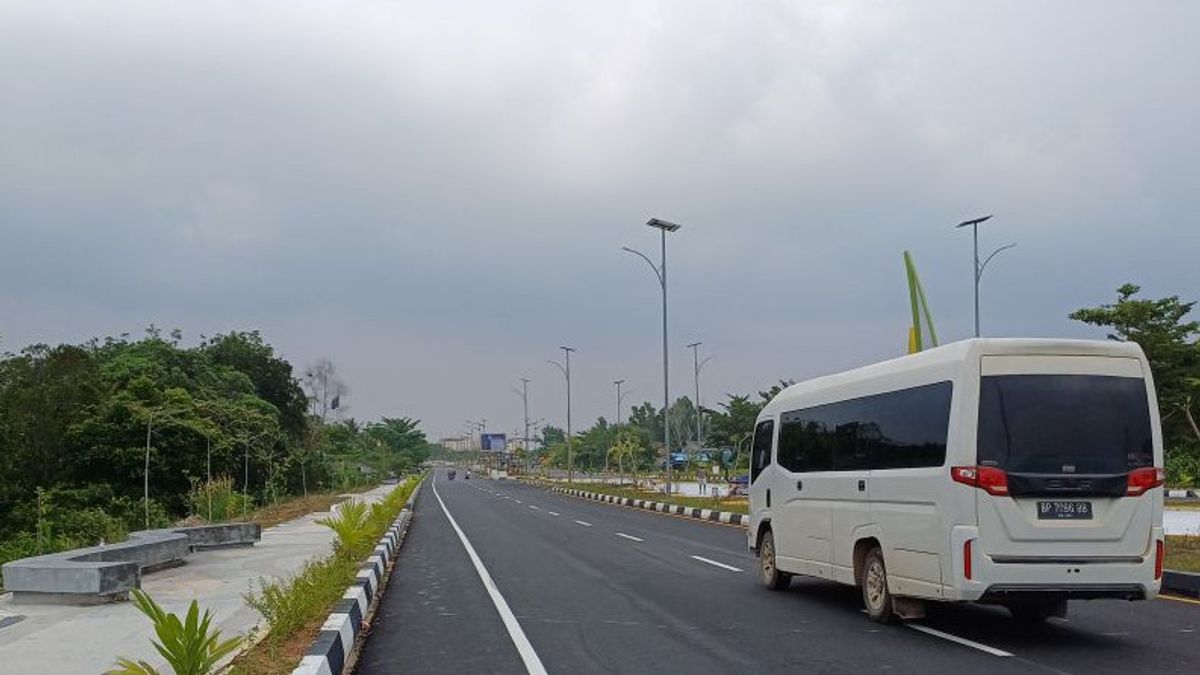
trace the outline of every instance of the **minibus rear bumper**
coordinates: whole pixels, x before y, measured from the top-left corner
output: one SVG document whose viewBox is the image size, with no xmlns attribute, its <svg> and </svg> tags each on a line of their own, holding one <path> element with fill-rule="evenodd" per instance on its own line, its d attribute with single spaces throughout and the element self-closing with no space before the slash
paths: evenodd
<svg viewBox="0 0 1200 675">
<path fill-rule="evenodd" d="M 1154 527 L 1147 555 L 1135 557 L 993 557 L 976 549 L 972 555 L 970 579 L 965 576 L 963 563 L 964 541 L 978 537 L 976 528 L 956 527 L 954 532 L 956 559 L 953 582 L 944 589 L 944 599 L 1002 604 L 1020 600 L 1045 599 L 1103 599 L 1145 600 L 1153 598 L 1160 592 L 1161 580 L 1155 578 L 1156 556 L 1156 542 L 1163 538 L 1163 529 Z"/>
</svg>

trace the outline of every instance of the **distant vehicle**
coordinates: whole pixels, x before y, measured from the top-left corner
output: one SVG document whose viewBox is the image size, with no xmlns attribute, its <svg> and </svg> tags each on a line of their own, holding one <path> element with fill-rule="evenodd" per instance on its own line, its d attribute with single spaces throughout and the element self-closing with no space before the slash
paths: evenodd
<svg viewBox="0 0 1200 675">
<path fill-rule="evenodd" d="M 795 573 L 861 586 L 868 615 L 878 622 L 922 616 L 925 600 L 970 601 L 1003 605 L 1018 619 L 1032 621 L 1065 615 L 1068 599 L 1150 599 L 1159 593 L 1164 555 L 1162 440 L 1150 365 L 1135 343 L 1066 340 L 973 339 L 788 387 L 767 404 L 758 419 L 752 444 L 749 545 L 760 556 L 764 585 L 784 589 Z"/>
<path fill-rule="evenodd" d="M 471 478 L 471 474 L 469 470 L 464 472 L 464 478 L 465 480 L 469 480 Z"/>
<path fill-rule="evenodd" d="M 454 480 L 456 476 L 456 470 L 452 469 L 448 470 L 447 475 L 448 480 Z"/>
<path fill-rule="evenodd" d="M 671 464 L 673 469 L 681 469 L 686 468 L 688 461 L 688 456 L 682 452 L 673 452 L 671 455 Z M 660 468 L 665 469 L 666 467 L 666 461 L 664 460 L 659 463 Z"/>
</svg>

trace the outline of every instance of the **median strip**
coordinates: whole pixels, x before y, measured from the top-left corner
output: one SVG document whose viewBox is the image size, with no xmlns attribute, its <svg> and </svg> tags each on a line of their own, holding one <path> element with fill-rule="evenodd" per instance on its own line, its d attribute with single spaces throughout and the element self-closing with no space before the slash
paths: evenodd
<svg viewBox="0 0 1200 675">
<path fill-rule="evenodd" d="M 641 509 L 676 516 L 695 519 L 703 522 L 716 523 L 744 527 L 748 527 L 749 515 L 725 511 L 718 511 L 706 508 L 684 506 L 662 502 L 590 492 L 571 488 L 548 486 L 544 483 L 533 483 L 542 487 L 547 487 L 551 492 L 621 506 Z"/>
</svg>

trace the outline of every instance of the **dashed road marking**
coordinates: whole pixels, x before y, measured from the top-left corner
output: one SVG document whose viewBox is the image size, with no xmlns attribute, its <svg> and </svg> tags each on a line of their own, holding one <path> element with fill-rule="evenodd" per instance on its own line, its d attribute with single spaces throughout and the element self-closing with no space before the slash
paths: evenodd
<svg viewBox="0 0 1200 675">
<path fill-rule="evenodd" d="M 533 510 L 540 510 L 540 508 L 538 506 L 534 505 L 529 505 L 528 509 L 529 508 Z"/>
<path fill-rule="evenodd" d="M 584 521 L 578 520 L 574 520 L 575 523 L 586 527 L 592 527 L 592 524 Z"/>
<path fill-rule="evenodd" d="M 560 514 L 556 512 L 551 511 L 547 511 L 548 514 L 552 516 L 559 516 Z"/>
<path fill-rule="evenodd" d="M 643 542 L 644 539 L 634 536 L 630 535 L 620 532 L 613 533 L 617 536 L 637 542 Z"/>
<path fill-rule="evenodd" d="M 690 555 L 691 558 L 720 568 L 735 572 L 739 572 L 744 571 L 739 568 L 735 567 L 697 555 Z"/>
<path fill-rule="evenodd" d="M 518 504 L 522 504 L 523 502 L 519 499 L 515 499 L 514 501 Z"/>
<path fill-rule="evenodd" d="M 914 630 L 931 635 L 965 646 L 973 648 L 998 657 L 1010 657 L 1012 654 L 1003 650 L 985 645 L 971 640 L 947 633 L 922 625 L 911 623 L 905 623 L 904 625 Z"/>
</svg>

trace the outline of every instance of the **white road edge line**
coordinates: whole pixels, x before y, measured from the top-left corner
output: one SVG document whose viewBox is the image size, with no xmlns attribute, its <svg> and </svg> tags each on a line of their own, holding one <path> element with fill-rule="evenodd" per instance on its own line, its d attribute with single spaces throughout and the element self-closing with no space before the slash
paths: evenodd
<svg viewBox="0 0 1200 675">
<path fill-rule="evenodd" d="M 735 567 L 703 557 L 695 555 L 690 555 L 691 558 L 714 566 L 734 572 L 743 572 L 740 568 Z"/>
<path fill-rule="evenodd" d="M 923 625 L 909 623 L 905 623 L 906 626 L 914 630 L 924 633 L 979 650 L 994 656 L 1003 657 L 1012 657 L 1011 653 L 964 638 L 937 630 Z"/>
<path fill-rule="evenodd" d="M 447 508 L 436 488 L 436 481 L 431 481 L 433 492 L 443 511 L 464 547 L 501 618 L 524 664 L 529 675 L 549 675 L 522 628 L 471 544 Z"/>
<path fill-rule="evenodd" d="M 617 536 L 637 542 L 644 542 L 644 539 L 630 535 L 620 532 L 613 533 Z"/>
<path fill-rule="evenodd" d="M 578 520 L 574 520 L 575 523 L 586 527 L 592 527 L 592 524 L 584 521 Z"/>
</svg>

